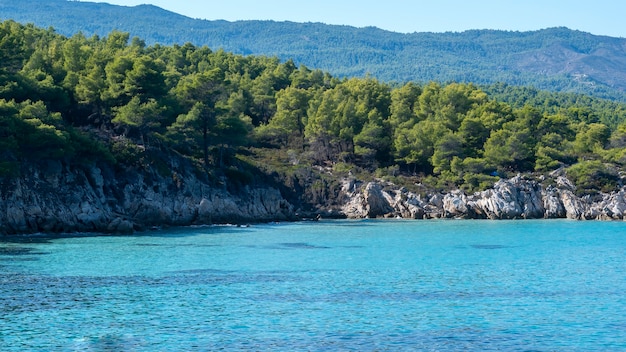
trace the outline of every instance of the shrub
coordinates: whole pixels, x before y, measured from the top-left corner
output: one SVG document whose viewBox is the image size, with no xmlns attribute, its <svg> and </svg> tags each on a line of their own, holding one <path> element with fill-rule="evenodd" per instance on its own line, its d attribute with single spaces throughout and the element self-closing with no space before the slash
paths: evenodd
<svg viewBox="0 0 626 352">
<path fill-rule="evenodd" d="M 611 167 L 597 160 L 592 160 L 588 161 L 582 161 L 566 169 L 566 173 L 568 177 L 577 187 L 576 192 L 579 196 L 595 194 L 599 192 L 609 192 L 617 189 L 619 178 L 617 172 Z"/>
</svg>

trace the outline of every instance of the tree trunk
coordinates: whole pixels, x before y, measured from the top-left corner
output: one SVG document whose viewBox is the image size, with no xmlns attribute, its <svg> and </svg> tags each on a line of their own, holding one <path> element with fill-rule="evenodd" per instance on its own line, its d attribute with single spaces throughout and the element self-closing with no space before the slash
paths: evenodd
<svg viewBox="0 0 626 352">
<path fill-rule="evenodd" d="M 202 127 L 203 139 L 203 160 L 205 168 L 206 169 L 208 169 L 208 129 L 207 122 L 205 122 Z"/>
</svg>

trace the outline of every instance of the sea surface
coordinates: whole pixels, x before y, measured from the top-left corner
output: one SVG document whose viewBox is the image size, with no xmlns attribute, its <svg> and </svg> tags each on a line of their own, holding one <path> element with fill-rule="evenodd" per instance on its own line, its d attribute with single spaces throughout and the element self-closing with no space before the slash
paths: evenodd
<svg viewBox="0 0 626 352">
<path fill-rule="evenodd" d="M 0 351 L 413 351 L 499 350 L 503 351 L 626 351 L 626 222 L 581 222 L 561 220 L 486 221 L 456 220 L 409 221 L 399 220 L 367 220 L 255 225 L 248 227 L 221 226 L 163 230 L 129 236 L 25 236 L 0 238 Z"/>
</svg>

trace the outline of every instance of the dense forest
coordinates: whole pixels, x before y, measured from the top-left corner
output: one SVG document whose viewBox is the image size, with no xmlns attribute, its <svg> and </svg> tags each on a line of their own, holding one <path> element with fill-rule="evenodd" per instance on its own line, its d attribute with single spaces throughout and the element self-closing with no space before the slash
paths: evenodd
<svg viewBox="0 0 626 352">
<path fill-rule="evenodd" d="M 414 185 L 418 182 L 437 189 L 461 188 L 470 191 L 489 187 L 497 178 L 520 173 L 547 173 L 563 167 L 582 195 L 617 187 L 620 171 L 626 163 L 626 104 L 578 95 L 549 93 L 497 84 L 482 89 L 470 83 L 389 84 L 373 78 L 337 78 L 327 73 L 273 57 L 244 56 L 192 45 L 146 45 L 142 39 L 114 31 L 105 37 L 77 35 L 68 38 L 48 29 L 6 21 L 0 24 L 0 176 L 19 177 L 22 164 L 57 159 L 76 166 L 92 163 L 107 163 L 127 168 L 160 167 L 160 156 L 166 153 L 193 160 L 199 172 L 215 180 L 224 179 L 244 185 L 253 182 L 259 174 L 302 175 L 316 169 L 328 175 L 360 174 L 389 179 L 401 184 Z M 486 89 L 499 98 L 489 98 Z"/>
<path fill-rule="evenodd" d="M 369 75 L 385 82 L 416 82 L 424 84 L 430 81 L 487 84 L 503 82 L 516 86 L 531 86 L 544 90 L 590 94 L 598 97 L 626 101 L 626 39 L 598 36 L 565 28 L 553 28 L 529 32 L 513 32 L 486 30 L 476 30 L 459 33 L 395 33 L 372 27 L 359 28 L 311 23 L 260 21 L 208 21 L 189 18 L 149 5 L 130 7 L 80 1 L 52 0 L 0 0 L 0 19 L 34 24 L 42 28 L 54 27 L 59 33 L 69 36 L 81 31 L 87 38 L 93 35 L 106 36 L 114 29 L 142 38 L 148 45 L 168 45 L 190 43 L 244 55 L 276 56 L 283 61 L 292 59 L 296 66 L 304 65 L 324 70 L 338 77 L 363 77 Z"/>
</svg>

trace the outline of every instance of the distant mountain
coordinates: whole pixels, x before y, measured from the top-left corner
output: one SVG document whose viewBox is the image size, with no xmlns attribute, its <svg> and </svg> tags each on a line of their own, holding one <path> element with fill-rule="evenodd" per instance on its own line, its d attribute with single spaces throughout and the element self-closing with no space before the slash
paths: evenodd
<svg viewBox="0 0 626 352">
<path fill-rule="evenodd" d="M 194 44 L 241 54 L 268 55 L 328 71 L 337 76 L 363 76 L 368 74 L 386 81 L 455 81 L 485 84 L 504 82 L 514 85 L 525 85 L 553 91 L 575 92 L 626 101 L 626 39 L 594 35 L 565 28 L 553 28 L 529 32 L 516 32 L 485 30 L 475 30 L 458 33 L 422 33 L 404 34 L 386 31 L 372 27 L 360 28 L 312 23 L 261 21 L 241 21 L 235 22 L 196 20 L 149 5 L 127 7 L 98 3 L 58 0 L 0 0 L 0 20 L 12 19 L 22 23 L 32 23 L 41 27 L 53 27 L 60 33 L 70 36 L 79 31 L 88 36 L 94 35 L 105 36 L 112 30 L 120 30 L 142 38 L 149 44 L 169 44 L 190 42 Z"/>
</svg>

